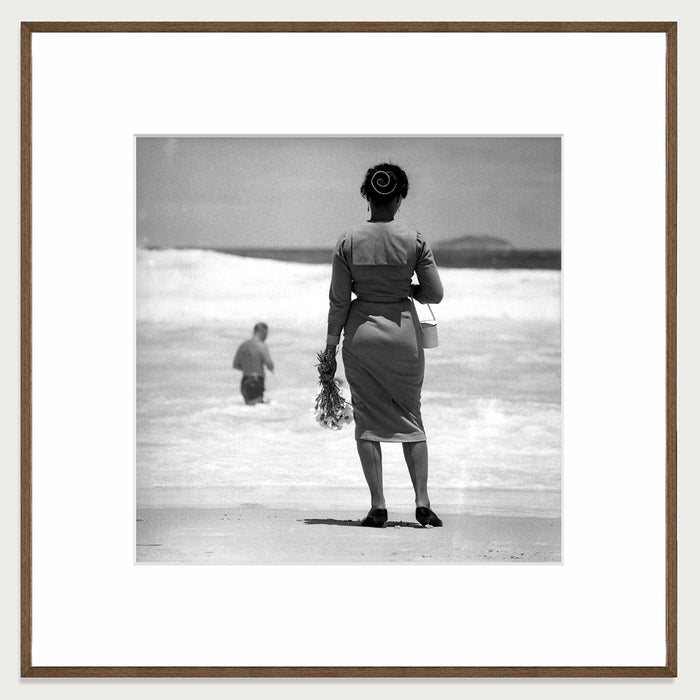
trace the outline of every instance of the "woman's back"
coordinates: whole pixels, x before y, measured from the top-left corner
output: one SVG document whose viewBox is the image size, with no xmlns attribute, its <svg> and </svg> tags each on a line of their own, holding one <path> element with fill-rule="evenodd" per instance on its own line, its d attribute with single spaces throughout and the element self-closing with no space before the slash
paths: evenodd
<svg viewBox="0 0 700 700">
<path fill-rule="evenodd" d="M 344 318 L 347 313 L 351 291 L 361 300 L 377 302 L 396 302 L 413 295 L 418 302 L 438 302 L 442 299 L 443 289 L 430 247 L 420 233 L 395 221 L 387 222 L 366 222 L 340 236 L 335 249 L 333 262 L 334 272 L 331 285 L 331 309 L 329 320 L 334 332 L 338 326 L 342 327 Z M 415 271 L 418 278 L 418 285 L 410 284 Z"/>
<path fill-rule="evenodd" d="M 396 222 L 367 222 L 348 232 L 341 245 L 350 268 L 352 277 L 352 290 L 358 298 L 370 301 L 396 301 L 409 296 L 411 280 L 416 264 L 418 240 L 416 232 Z"/>
</svg>

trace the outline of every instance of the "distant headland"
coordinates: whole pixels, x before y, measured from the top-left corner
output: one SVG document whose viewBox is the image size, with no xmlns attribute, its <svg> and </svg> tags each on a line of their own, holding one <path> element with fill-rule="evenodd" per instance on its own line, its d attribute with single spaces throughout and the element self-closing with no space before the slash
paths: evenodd
<svg viewBox="0 0 700 700">
<path fill-rule="evenodd" d="M 435 250 L 478 250 L 482 251 L 501 250 L 512 250 L 516 248 L 511 242 L 505 239 L 489 235 L 465 235 L 460 237 L 437 241 L 435 241 L 432 245 Z"/>
</svg>

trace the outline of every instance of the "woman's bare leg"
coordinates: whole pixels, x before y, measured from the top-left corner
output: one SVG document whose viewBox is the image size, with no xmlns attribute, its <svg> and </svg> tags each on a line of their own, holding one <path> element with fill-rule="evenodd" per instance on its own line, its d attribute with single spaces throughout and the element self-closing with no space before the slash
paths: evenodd
<svg viewBox="0 0 700 700">
<path fill-rule="evenodd" d="M 428 475 L 428 453 L 426 440 L 419 442 L 407 442 L 403 443 L 403 448 L 404 456 L 415 492 L 415 503 L 417 507 L 430 507 L 430 502 L 427 489 Z"/>
<path fill-rule="evenodd" d="M 371 499 L 371 509 L 385 509 L 386 507 L 383 490 L 382 457 L 381 446 L 380 442 L 367 440 L 357 440 L 357 449 L 366 481 L 370 491 Z"/>
</svg>

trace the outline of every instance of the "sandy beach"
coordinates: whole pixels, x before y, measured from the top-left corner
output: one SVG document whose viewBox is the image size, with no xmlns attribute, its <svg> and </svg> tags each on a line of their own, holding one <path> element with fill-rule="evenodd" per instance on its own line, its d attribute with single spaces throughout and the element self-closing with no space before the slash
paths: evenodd
<svg viewBox="0 0 700 700">
<path fill-rule="evenodd" d="M 443 528 L 422 528 L 414 521 L 412 511 L 408 508 L 390 511 L 387 526 L 381 529 L 360 527 L 360 517 L 364 514 L 355 510 L 302 510 L 296 507 L 265 507 L 255 503 L 231 508 L 142 508 L 138 510 L 136 528 L 136 561 L 141 563 L 254 564 L 329 563 L 344 564 L 532 562 L 560 562 L 560 518 L 491 516 L 452 512 L 440 513 L 444 523 Z"/>
</svg>

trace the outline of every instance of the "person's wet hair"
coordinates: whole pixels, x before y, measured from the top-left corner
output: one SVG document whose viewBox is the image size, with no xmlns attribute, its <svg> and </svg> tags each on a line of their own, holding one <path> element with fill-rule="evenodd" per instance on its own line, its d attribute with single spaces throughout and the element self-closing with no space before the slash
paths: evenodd
<svg viewBox="0 0 700 700">
<path fill-rule="evenodd" d="M 268 326 L 266 323 L 260 322 L 255 324 L 254 329 L 254 333 L 256 333 L 260 331 L 264 331 L 267 332 L 268 330 Z"/>
<path fill-rule="evenodd" d="M 372 203 L 381 205 L 390 202 L 399 195 L 404 199 L 407 195 L 409 185 L 407 176 L 404 170 L 396 164 L 382 163 L 368 169 L 360 190 L 361 194 Z"/>
</svg>

